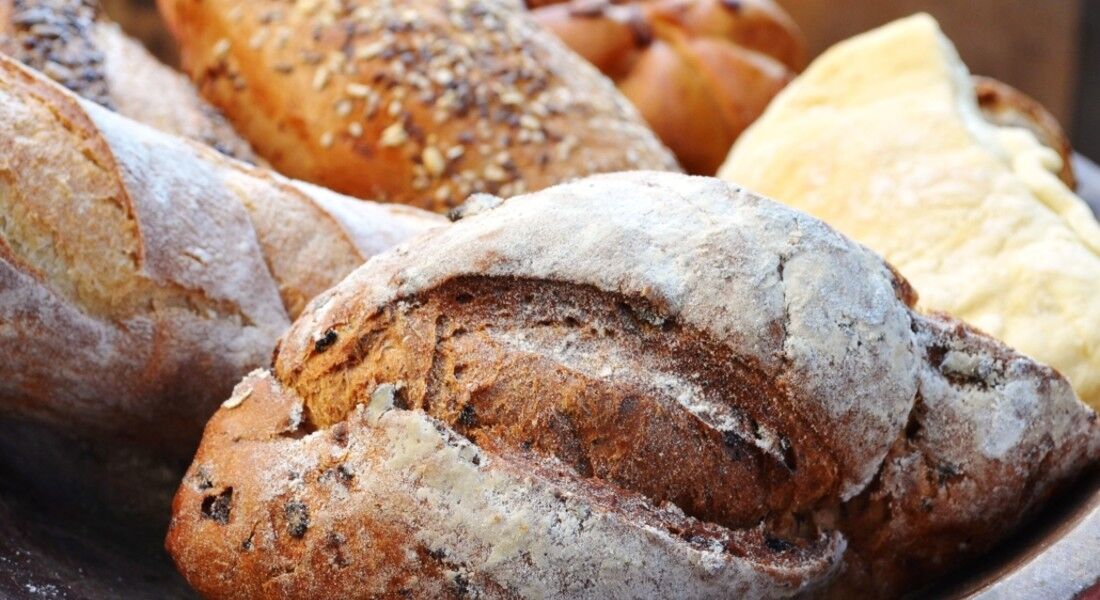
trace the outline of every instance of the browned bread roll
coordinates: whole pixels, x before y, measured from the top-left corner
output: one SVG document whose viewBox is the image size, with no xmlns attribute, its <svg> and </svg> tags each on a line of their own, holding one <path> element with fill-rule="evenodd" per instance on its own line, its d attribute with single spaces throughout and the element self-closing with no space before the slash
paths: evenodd
<svg viewBox="0 0 1100 600">
<path fill-rule="evenodd" d="M 760 115 L 770 100 L 805 64 L 805 45 L 801 32 L 788 15 L 771 0 L 577 0 L 552 4 L 528 1 L 535 19 L 559 36 L 569 46 L 615 81 L 689 173 L 714 175 L 740 133 Z"/>
<path fill-rule="evenodd" d="M 167 132 L 205 143 L 228 155 L 254 163 L 257 157 L 216 110 L 202 99 L 187 78 L 161 64 L 140 45 L 103 17 L 96 0 L 0 0 L 0 51 L 39 71 L 78 94 L 128 117 Z"/>
<path fill-rule="evenodd" d="M 0 57 L 0 279 L 0 410 L 56 423 L 72 431 L 120 434 L 168 445 L 195 438 L 214 405 L 244 373 L 267 362 L 275 340 L 311 297 L 334 284 L 375 252 L 439 223 L 440 218 L 411 208 L 362 202 L 282 178 L 224 157 L 205 147 L 160 133 L 72 95 L 11 60 Z"/>
<path fill-rule="evenodd" d="M 375 258 L 332 290 L 316 298 L 280 342 L 272 370 L 250 374 L 216 413 L 176 498 L 167 546 L 187 580 L 208 598 L 377 597 L 717 598 L 790 596 L 827 589 L 889 595 L 928 580 L 1002 539 L 1054 490 L 1100 454 L 1100 426 L 1061 376 L 951 318 L 916 314 L 912 289 L 878 257 L 805 215 L 710 179 L 655 173 L 627 173 L 589 178 L 497 204 L 481 196 L 482 211 Z"/>
<path fill-rule="evenodd" d="M 360 0 L 346 4 L 317 0 L 288 4 L 275 0 L 160 0 L 160 7 L 181 45 L 182 64 L 206 95 L 280 172 L 363 198 L 401 202 L 444 211 L 478 190 L 509 196 L 589 173 L 641 168 L 676 169 L 675 161 L 610 82 L 532 22 L 521 6 L 510 0 Z"/>
<path fill-rule="evenodd" d="M 988 77 L 973 76 L 978 103 L 986 120 L 998 126 L 1020 127 L 1031 131 L 1041 144 L 1058 152 L 1062 159 L 1062 168 L 1058 175 L 1070 190 L 1077 188 L 1072 165 L 1072 146 L 1056 118 L 1040 103 L 1012 86 Z"/>
</svg>

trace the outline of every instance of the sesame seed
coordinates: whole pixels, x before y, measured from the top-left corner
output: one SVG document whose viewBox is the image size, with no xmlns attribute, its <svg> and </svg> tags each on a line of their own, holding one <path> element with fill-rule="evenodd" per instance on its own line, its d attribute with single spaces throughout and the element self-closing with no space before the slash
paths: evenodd
<svg viewBox="0 0 1100 600">
<path fill-rule="evenodd" d="M 519 122 L 521 126 L 526 129 L 536 130 L 540 128 L 540 122 L 534 117 L 530 115 L 526 114 L 520 117 Z"/>
<path fill-rule="evenodd" d="M 508 179 L 507 173 L 499 166 L 495 164 L 488 164 L 483 171 L 483 175 L 486 180 L 494 182 L 502 182 Z"/>
<path fill-rule="evenodd" d="M 342 99 L 336 103 L 335 107 L 335 111 L 337 116 L 344 117 L 348 116 L 351 112 L 352 108 L 352 102 L 347 99 Z"/>
<path fill-rule="evenodd" d="M 433 146 L 427 146 L 422 153 L 422 161 L 428 173 L 434 177 L 438 178 L 444 172 L 446 165 L 444 158 L 441 152 Z"/>
<path fill-rule="evenodd" d="M 350 83 L 346 87 L 346 91 L 348 95 L 354 98 L 364 98 L 368 96 L 371 91 L 370 87 L 364 84 Z"/>
<path fill-rule="evenodd" d="M 403 123 L 399 122 L 395 122 L 383 130 L 380 140 L 381 147 L 390 147 L 399 146 L 403 144 L 407 141 L 408 137 L 407 133 L 404 128 Z"/>
<path fill-rule="evenodd" d="M 331 147 L 334 142 L 334 136 L 332 132 L 324 132 L 320 137 L 319 142 L 322 147 L 327 148 Z"/>
<path fill-rule="evenodd" d="M 357 122 L 353 122 L 348 125 L 348 132 L 352 137 L 357 138 L 361 137 L 363 133 L 363 126 Z"/>
<path fill-rule="evenodd" d="M 363 60 L 368 60 L 376 56 L 381 53 L 385 46 L 379 42 L 369 44 L 358 49 L 355 53 L 356 58 Z"/>
<path fill-rule="evenodd" d="M 220 38 L 214 45 L 212 50 L 215 57 L 220 59 L 225 57 L 228 53 L 230 49 L 230 41 L 226 38 Z"/>
<path fill-rule="evenodd" d="M 254 50 L 260 49 L 263 45 L 268 37 L 269 31 L 268 29 L 258 29 L 251 37 L 249 41 L 249 47 Z"/>
<path fill-rule="evenodd" d="M 465 150 L 463 147 L 455 145 L 457 146 L 453 146 L 446 151 L 446 155 L 449 160 L 454 160 L 460 157 L 464 154 Z"/>
<path fill-rule="evenodd" d="M 328 68 L 324 67 L 320 67 L 316 71 L 312 81 L 312 86 L 314 90 L 320 91 L 328 84 L 331 74 Z"/>
</svg>

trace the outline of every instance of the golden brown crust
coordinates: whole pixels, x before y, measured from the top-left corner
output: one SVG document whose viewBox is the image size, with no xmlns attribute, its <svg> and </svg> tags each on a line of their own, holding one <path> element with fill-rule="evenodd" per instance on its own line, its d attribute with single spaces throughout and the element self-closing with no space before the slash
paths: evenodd
<svg viewBox="0 0 1100 600">
<path fill-rule="evenodd" d="M 129 38 L 115 25 L 106 20 L 96 0 L 0 0 L 0 49 L 17 60 L 37 70 L 83 97 L 138 121 L 165 131 L 207 144 L 230 156 L 251 162 L 256 162 L 256 156 L 216 110 L 199 97 L 193 86 L 180 74 L 159 63 L 140 44 Z"/>
<path fill-rule="evenodd" d="M 364 596 L 406 590 L 406 576 L 443 559 L 449 574 L 427 576 L 413 595 L 444 595 L 458 583 L 484 593 L 556 597 L 749 597 L 794 595 L 833 585 L 833 594 L 897 595 L 987 550 L 1100 453 L 1100 425 L 1058 374 L 951 318 L 914 313 L 915 294 L 883 261 L 809 217 L 712 180 L 654 173 L 630 173 L 590 178 L 485 208 L 372 261 L 314 301 L 280 342 L 272 371 L 249 376 L 211 421 L 199 453 L 177 496 L 167 545 L 188 581 L 210 597 L 285 597 L 345 590 Z M 392 544 L 383 558 L 371 556 L 371 543 Z M 709 569 L 688 568 L 702 547 Z M 593 518 L 576 527 L 569 516 L 575 509 Z M 635 535 L 638 524 L 651 533 L 641 542 Z M 843 551 L 843 568 L 827 566 Z"/>
<path fill-rule="evenodd" d="M 1020 91 L 1002 82 L 988 77 L 973 76 L 979 106 L 985 119 L 998 126 L 1021 127 L 1032 132 L 1040 143 L 1056 151 L 1062 159 L 1062 169 L 1058 174 L 1060 179 L 1072 190 L 1076 188 L 1076 181 L 1072 166 L 1072 146 L 1056 118 L 1038 102 Z"/>
<path fill-rule="evenodd" d="M 489 191 L 507 196 L 590 173 L 638 168 L 676 169 L 675 162 L 610 83 L 531 22 L 518 6 L 507 0 L 378 0 L 351 7 L 320 0 L 288 5 L 272 0 L 164 0 L 159 4 L 181 45 L 183 65 L 205 94 L 279 171 L 358 197 L 401 202 L 444 211 L 475 191 Z"/>
<path fill-rule="evenodd" d="M 618 83 L 620 87 L 689 173 L 713 175 L 740 133 L 761 114 L 769 101 L 805 64 L 805 45 L 800 31 L 784 11 L 770 0 L 639 0 L 612 2 L 605 0 L 575 0 L 559 3 L 530 3 L 534 18 Z"/>
<path fill-rule="evenodd" d="M 8 58 L 0 57 L 0 221 L 0 321 L 6 329 L 0 340 L 0 409 L 55 423 L 80 433 L 130 436 L 181 452 L 196 434 L 212 406 L 243 373 L 268 361 L 275 338 L 310 297 L 332 285 L 380 248 L 437 224 L 440 219 L 427 213 L 390 209 L 308 188 L 224 157 L 209 148 L 156 132 L 69 93 Z"/>
</svg>

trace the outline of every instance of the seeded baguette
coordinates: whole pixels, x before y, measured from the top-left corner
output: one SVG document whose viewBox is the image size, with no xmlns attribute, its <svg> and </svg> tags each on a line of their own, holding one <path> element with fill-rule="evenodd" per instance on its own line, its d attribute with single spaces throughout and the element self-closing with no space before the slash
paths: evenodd
<svg viewBox="0 0 1100 600">
<path fill-rule="evenodd" d="M 523 8 L 514 0 L 360 0 L 347 4 L 318 0 L 288 4 L 274 0 L 161 0 L 158 4 L 180 45 L 182 64 L 203 93 L 278 171 L 357 197 L 407 203 L 443 212 L 479 190 L 509 196 L 592 173 L 638 168 L 677 170 L 675 161 L 609 80 L 532 21 Z"/>
<path fill-rule="evenodd" d="M 217 110 L 200 97 L 186 77 L 161 64 L 139 43 L 122 32 L 118 26 L 107 19 L 96 0 L 0 0 L 0 51 L 39 71 L 83 97 L 144 124 L 212 146 L 224 154 L 253 163 L 258 159 L 245 141 L 237 135 Z"/>
<path fill-rule="evenodd" d="M 1061 376 L 950 317 L 915 313 L 915 293 L 883 260 L 807 216 L 715 180 L 662 173 L 624 173 L 590 178 L 501 202 L 483 196 L 459 221 L 378 256 L 312 303 L 279 343 L 272 371 L 257 371 L 244 380 L 213 418 L 176 498 L 167 546 L 187 580 L 209 598 L 373 597 L 716 598 L 826 594 L 895 597 L 991 548 L 1100 453 L 1100 426 Z"/>
<path fill-rule="evenodd" d="M 158 132 L 76 97 L 7 57 L 0 56 L 0 277 L 0 410 L 47 421 L 76 432 L 126 435 L 186 452 L 212 409 L 243 374 L 268 362 L 275 339 L 310 298 L 332 285 L 377 251 L 439 223 L 440 218 L 408 207 L 378 205 L 342 197 L 227 158 L 209 148 Z"/>
</svg>

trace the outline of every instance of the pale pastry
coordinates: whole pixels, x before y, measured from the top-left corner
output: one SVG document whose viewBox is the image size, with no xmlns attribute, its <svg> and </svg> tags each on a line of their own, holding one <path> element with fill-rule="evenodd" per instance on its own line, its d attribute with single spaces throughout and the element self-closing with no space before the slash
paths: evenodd
<svg viewBox="0 0 1100 600">
<path fill-rule="evenodd" d="M 1066 374 L 1085 403 L 1100 407 L 1100 301 L 1100 227 L 1085 204 L 1057 177 L 1063 162 L 1056 152 L 1039 144 L 1033 134 L 1023 129 L 993 126 L 981 117 L 968 71 L 931 16 L 916 15 L 844 42 L 826 52 L 774 101 L 763 117 L 740 138 L 720 172 L 721 177 L 815 215 L 888 258 L 921 292 L 920 309 L 950 312 Z"/>
</svg>

